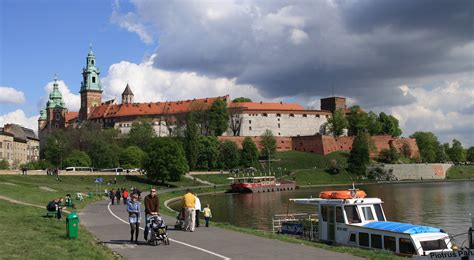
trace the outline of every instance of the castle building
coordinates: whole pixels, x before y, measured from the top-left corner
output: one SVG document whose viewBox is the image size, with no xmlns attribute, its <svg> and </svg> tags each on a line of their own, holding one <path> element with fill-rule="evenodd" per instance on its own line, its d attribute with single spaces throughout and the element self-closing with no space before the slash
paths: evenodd
<svg viewBox="0 0 474 260">
<path fill-rule="evenodd" d="M 9 163 L 10 167 L 17 167 L 27 162 L 34 161 L 39 159 L 39 140 L 34 131 L 16 124 L 5 124 L 0 130 L 0 160 L 5 160 Z"/>
</svg>

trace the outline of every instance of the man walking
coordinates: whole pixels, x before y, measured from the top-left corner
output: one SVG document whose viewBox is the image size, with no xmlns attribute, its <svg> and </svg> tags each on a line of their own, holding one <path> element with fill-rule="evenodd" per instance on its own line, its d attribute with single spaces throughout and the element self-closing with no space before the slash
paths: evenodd
<svg viewBox="0 0 474 260">
<path fill-rule="evenodd" d="M 145 241 L 147 240 L 148 232 L 149 232 L 148 227 L 149 229 L 148 224 L 149 218 L 150 216 L 159 214 L 159 199 L 156 193 L 156 189 L 155 188 L 151 188 L 150 190 L 150 194 L 146 196 L 144 201 L 145 205 L 145 221 L 146 221 L 144 233 L 144 237 Z"/>
<path fill-rule="evenodd" d="M 195 226 L 195 206 L 196 198 L 194 194 L 192 194 L 190 188 L 189 190 L 188 188 L 186 193 L 183 197 L 183 207 L 185 210 L 185 230 L 187 231 L 194 232 Z"/>
<path fill-rule="evenodd" d="M 201 203 L 199 198 L 196 193 L 194 193 L 195 197 L 195 227 L 199 227 L 200 226 L 199 221 L 199 216 L 201 209 Z"/>
</svg>

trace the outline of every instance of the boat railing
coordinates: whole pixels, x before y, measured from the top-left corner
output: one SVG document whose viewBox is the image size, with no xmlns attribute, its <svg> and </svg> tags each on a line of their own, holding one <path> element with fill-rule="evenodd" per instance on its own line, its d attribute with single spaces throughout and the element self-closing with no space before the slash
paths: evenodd
<svg viewBox="0 0 474 260">
<path fill-rule="evenodd" d="M 318 215 L 313 213 L 294 213 L 292 214 L 277 214 L 273 216 L 272 221 L 272 230 L 274 234 L 286 234 L 299 236 L 301 238 L 309 240 L 318 240 Z"/>
</svg>

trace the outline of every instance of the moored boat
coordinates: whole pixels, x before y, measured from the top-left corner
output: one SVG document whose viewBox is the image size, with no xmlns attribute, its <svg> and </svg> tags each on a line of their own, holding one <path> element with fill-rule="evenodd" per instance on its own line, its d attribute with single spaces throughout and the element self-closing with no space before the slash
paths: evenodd
<svg viewBox="0 0 474 260">
<path fill-rule="evenodd" d="M 319 198 L 313 198 L 291 199 L 294 203 L 315 205 L 317 209 L 319 218 L 318 228 L 320 241 L 359 247 L 386 250 L 402 255 L 428 255 L 431 253 L 448 252 L 452 251 L 452 243 L 448 234 L 439 228 L 427 226 L 388 221 L 382 207 L 382 200 L 379 198 L 367 198 L 365 192 L 354 188 L 346 191 L 331 191 L 321 192 Z"/>
<path fill-rule="evenodd" d="M 296 189 L 296 183 L 291 181 L 285 180 L 278 180 L 273 176 L 251 176 L 247 177 L 230 177 L 227 179 L 231 180 L 230 188 L 230 192 L 247 193 L 272 192 L 292 190 Z"/>
</svg>

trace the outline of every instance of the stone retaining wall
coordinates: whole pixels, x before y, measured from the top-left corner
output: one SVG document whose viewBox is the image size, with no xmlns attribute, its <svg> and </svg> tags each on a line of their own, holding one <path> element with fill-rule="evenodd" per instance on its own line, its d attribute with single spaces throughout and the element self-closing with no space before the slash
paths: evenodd
<svg viewBox="0 0 474 260">
<path fill-rule="evenodd" d="M 446 164 L 437 163 L 433 164 L 382 164 L 370 166 L 371 167 L 380 167 L 386 170 L 390 171 L 400 180 L 417 180 L 424 179 L 422 180 L 437 179 L 446 179 L 446 174 L 449 168 L 453 166 L 452 164 Z"/>
</svg>

